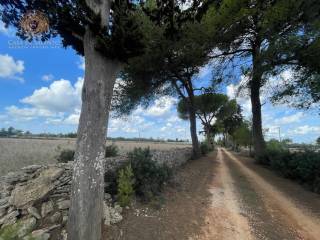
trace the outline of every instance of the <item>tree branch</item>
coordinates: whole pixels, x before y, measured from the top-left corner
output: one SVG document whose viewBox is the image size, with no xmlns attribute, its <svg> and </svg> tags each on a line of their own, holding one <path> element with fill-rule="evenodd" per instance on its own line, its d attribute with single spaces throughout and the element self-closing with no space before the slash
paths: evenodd
<svg viewBox="0 0 320 240">
<path fill-rule="evenodd" d="M 220 54 L 211 56 L 208 57 L 211 58 L 217 58 L 225 56 L 227 56 L 235 54 L 240 53 L 240 55 L 246 52 L 252 52 L 252 49 L 239 49 L 234 51 L 228 52 L 224 52 Z"/>
</svg>

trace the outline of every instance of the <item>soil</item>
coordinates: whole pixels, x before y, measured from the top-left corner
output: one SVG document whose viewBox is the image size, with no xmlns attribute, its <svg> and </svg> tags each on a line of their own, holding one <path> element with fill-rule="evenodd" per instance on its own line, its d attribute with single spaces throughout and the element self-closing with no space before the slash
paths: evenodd
<svg viewBox="0 0 320 240">
<path fill-rule="evenodd" d="M 177 173 L 174 183 L 166 188 L 162 196 L 147 205 L 139 202 L 134 202 L 130 208 L 124 211 L 124 219 L 121 223 L 105 228 L 104 235 L 104 240 L 189 240 L 268 239 L 274 240 L 285 239 L 308 239 L 313 240 L 320 239 L 320 199 L 319 195 L 311 193 L 295 183 L 280 177 L 267 169 L 253 163 L 252 159 L 237 155 L 224 149 L 219 149 L 203 158 L 189 162 Z"/>
</svg>

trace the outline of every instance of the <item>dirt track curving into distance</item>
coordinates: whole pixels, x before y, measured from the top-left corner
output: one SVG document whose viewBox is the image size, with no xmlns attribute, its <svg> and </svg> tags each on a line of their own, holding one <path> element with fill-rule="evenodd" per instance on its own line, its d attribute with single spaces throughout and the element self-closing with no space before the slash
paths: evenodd
<svg viewBox="0 0 320 240">
<path fill-rule="evenodd" d="M 258 239 L 283 240 L 306 239 L 315 240 L 320 239 L 320 196 L 307 191 L 297 184 L 282 178 L 264 168 L 253 163 L 252 159 L 233 154 L 224 149 L 219 149 L 207 156 L 189 163 L 178 173 L 174 186 L 166 189 L 164 196 L 161 200 L 147 206 L 143 204 L 135 203 L 131 209 L 125 211 L 125 220 L 118 225 L 106 228 L 105 239 L 148 240 L 169 240 L 173 239 L 182 240 L 237 240 Z"/>
</svg>

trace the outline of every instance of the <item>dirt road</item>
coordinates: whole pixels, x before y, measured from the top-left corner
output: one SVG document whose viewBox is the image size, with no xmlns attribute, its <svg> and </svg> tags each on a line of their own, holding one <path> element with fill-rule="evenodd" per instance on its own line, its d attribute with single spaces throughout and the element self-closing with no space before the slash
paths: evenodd
<svg viewBox="0 0 320 240">
<path fill-rule="evenodd" d="M 307 191 L 297 184 L 277 176 L 268 170 L 254 164 L 252 159 L 239 156 L 222 149 L 216 151 L 207 156 L 189 163 L 178 173 L 174 186 L 167 189 L 163 198 L 156 201 L 148 206 L 137 203 L 130 209 L 125 211 L 125 220 L 118 225 L 107 228 L 104 239 L 149 240 L 169 240 L 173 239 L 182 240 L 203 240 L 270 239 L 274 240 L 287 239 L 305 239 L 316 240 L 320 239 L 320 196 Z"/>
</svg>

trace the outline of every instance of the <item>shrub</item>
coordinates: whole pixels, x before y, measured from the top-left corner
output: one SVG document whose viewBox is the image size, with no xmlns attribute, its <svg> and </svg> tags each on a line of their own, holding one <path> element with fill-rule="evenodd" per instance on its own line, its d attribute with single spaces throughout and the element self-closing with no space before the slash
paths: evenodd
<svg viewBox="0 0 320 240">
<path fill-rule="evenodd" d="M 118 148 L 115 144 L 111 144 L 113 145 L 106 146 L 105 156 L 106 158 L 109 157 L 113 157 L 118 156 L 119 149 Z"/>
<path fill-rule="evenodd" d="M 310 151 L 306 150 L 305 152 L 292 153 L 287 149 L 277 144 L 272 143 L 267 145 L 267 149 L 265 155 L 263 158 L 263 162 L 258 162 L 270 166 L 270 168 L 287 178 L 297 181 L 302 184 L 308 186 L 312 191 L 320 193 L 320 153 Z"/>
<path fill-rule="evenodd" d="M 123 169 L 120 170 L 118 175 L 117 184 L 117 193 L 118 191 L 117 197 L 119 202 L 122 207 L 128 206 L 130 202 L 134 193 L 134 187 L 133 189 L 134 183 L 134 175 L 130 164 Z"/>
<path fill-rule="evenodd" d="M 276 140 L 269 140 L 271 141 L 267 142 L 266 151 L 264 154 L 258 157 L 257 157 L 256 161 L 260 164 L 265 165 L 270 165 L 271 163 L 271 159 L 278 158 L 276 157 L 286 152 L 288 152 L 288 150 L 285 146 L 285 145 Z"/>
<path fill-rule="evenodd" d="M 209 153 L 209 152 L 214 150 L 214 147 L 211 145 L 206 141 L 200 143 L 200 148 L 202 155 L 205 155 Z"/>
<path fill-rule="evenodd" d="M 75 152 L 74 150 L 67 149 L 63 149 L 57 157 L 58 162 L 65 163 L 69 161 L 73 161 L 74 160 L 74 156 Z M 105 155 L 106 159 L 108 157 L 114 157 L 118 155 L 119 150 L 117 146 L 113 144 L 112 145 L 106 146 Z"/>
<path fill-rule="evenodd" d="M 132 152 L 128 153 L 128 155 L 132 168 L 135 179 L 134 189 L 135 189 L 137 195 L 145 199 L 146 200 L 150 200 L 161 192 L 165 184 L 171 179 L 172 173 L 170 169 L 165 165 L 161 165 L 152 160 L 152 156 L 149 148 L 143 149 L 139 148 L 135 148 Z"/>
<path fill-rule="evenodd" d="M 74 160 L 74 156 L 75 152 L 74 150 L 66 149 L 65 149 L 61 151 L 57 158 L 58 162 L 65 163 L 69 161 L 73 161 Z"/>
</svg>

